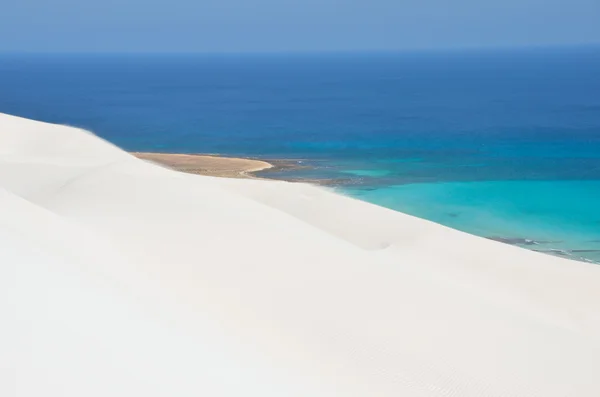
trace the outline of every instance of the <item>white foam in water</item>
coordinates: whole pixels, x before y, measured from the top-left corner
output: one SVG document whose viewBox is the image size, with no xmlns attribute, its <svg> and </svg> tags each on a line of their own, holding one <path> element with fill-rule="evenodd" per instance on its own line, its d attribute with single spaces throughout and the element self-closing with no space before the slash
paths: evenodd
<svg viewBox="0 0 600 397">
<path fill-rule="evenodd" d="M 177 173 L 146 163 L 83 131 L 0 114 L 0 395 L 10 397 L 153 396 L 566 396 L 600 396 L 600 268 L 532 252 L 458 232 L 436 224 L 336 194 L 315 186 L 272 181 L 223 179 Z"/>
</svg>

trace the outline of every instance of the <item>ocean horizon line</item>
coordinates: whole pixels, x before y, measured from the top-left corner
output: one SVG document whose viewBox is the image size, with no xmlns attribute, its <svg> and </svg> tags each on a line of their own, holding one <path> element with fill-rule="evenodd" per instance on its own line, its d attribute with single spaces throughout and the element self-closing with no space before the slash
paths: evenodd
<svg viewBox="0 0 600 397">
<path fill-rule="evenodd" d="M 369 49 L 354 49 L 292 50 L 238 51 L 233 50 L 221 51 L 133 51 L 129 50 L 115 51 L 98 51 L 80 50 L 58 51 L 0 51 L 0 55 L 55 55 L 106 56 L 110 55 L 121 56 L 240 56 L 293 56 L 344 55 L 410 55 L 482 53 L 512 53 L 577 50 L 600 50 L 600 41 L 588 43 L 548 44 L 532 45 L 509 45 L 487 46 L 461 46 L 446 48 L 441 47 Z"/>
</svg>

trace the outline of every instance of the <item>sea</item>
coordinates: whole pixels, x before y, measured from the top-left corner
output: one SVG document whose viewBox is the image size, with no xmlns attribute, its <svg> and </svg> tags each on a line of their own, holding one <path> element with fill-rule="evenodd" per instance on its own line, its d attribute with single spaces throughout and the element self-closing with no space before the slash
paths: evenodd
<svg viewBox="0 0 600 397">
<path fill-rule="evenodd" d="M 390 53 L 215 54 L 0 54 L 0 112 L 86 128 L 127 150 L 187 153 L 205 153 L 287 160 L 288 167 L 263 174 L 267 177 L 321 183 L 344 194 L 480 236 L 568 258 L 600 263 L 600 47 L 588 47 L 396 52 Z"/>
</svg>

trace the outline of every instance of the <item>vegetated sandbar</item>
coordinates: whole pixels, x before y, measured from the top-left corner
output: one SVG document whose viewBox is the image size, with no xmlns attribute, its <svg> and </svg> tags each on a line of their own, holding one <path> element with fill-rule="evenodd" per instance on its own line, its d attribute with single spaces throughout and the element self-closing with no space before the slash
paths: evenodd
<svg viewBox="0 0 600 397">
<path fill-rule="evenodd" d="M 209 176 L 235 178 L 256 178 L 253 173 L 275 167 L 274 165 L 266 161 L 254 159 L 230 157 L 212 155 L 194 154 L 161 153 L 145 152 L 133 152 L 132 154 L 141 159 L 157 163 L 182 172 Z"/>
<path fill-rule="evenodd" d="M 351 178 L 310 178 L 288 175 L 284 178 L 282 175 L 272 176 L 280 171 L 285 171 L 314 168 L 312 165 L 306 165 L 305 160 L 295 159 L 262 159 L 234 157 L 212 154 L 189 154 L 146 152 L 130 152 L 135 156 L 141 159 L 164 166 L 177 171 L 200 175 L 230 178 L 263 179 L 310 183 L 315 185 L 328 186 L 338 186 L 351 182 Z"/>
</svg>

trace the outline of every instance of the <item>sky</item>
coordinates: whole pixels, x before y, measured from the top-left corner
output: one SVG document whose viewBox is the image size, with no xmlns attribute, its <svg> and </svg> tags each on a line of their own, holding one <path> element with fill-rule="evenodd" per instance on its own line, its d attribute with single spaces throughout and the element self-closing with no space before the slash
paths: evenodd
<svg viewBox="0 0 600 397">
<path fill-rule="evenodd" d="M 232 52 L 367 51 L 539 46 L 600 44 L 600 0 L 208 0 L 0 0 L 0 52 Z"/>
</svg>

